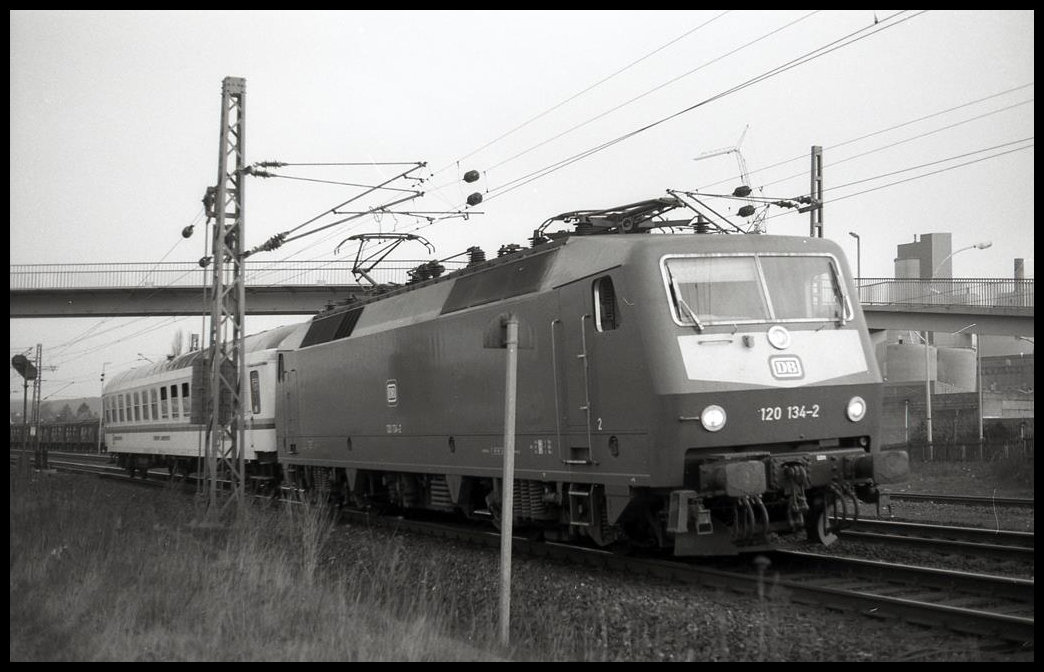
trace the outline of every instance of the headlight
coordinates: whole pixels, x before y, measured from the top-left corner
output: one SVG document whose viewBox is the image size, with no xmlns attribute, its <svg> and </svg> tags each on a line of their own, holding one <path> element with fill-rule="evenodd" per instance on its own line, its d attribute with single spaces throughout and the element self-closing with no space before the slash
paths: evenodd
<svg viewBox="0 0 1044 672">
<path fill-rule="evenodd" d="M 849 420 L 855 422 L 862 420 L 866 413 L 866 403 L 863 398 L 856 396 L 849 400 L 846 409 L 846 414 Z"/>
<path fill-rule="evenodd" d="M 775 348 L 781 350 L 786 349 L 791 344 L 791 337 L 788 331 L 783 327 L 779 325 L 774 325 L 767 331 L 767 338 L 770 344 Z"/>
<path fill-rule="evenodd" d="M 702 426 L 708 431 L 715 432 L 721 430 L 724 426 L 726 422 L 726 414 L 723 408 L 717 405 L 709 405 L 701 413 L 700 418 Z"/>
</svg>

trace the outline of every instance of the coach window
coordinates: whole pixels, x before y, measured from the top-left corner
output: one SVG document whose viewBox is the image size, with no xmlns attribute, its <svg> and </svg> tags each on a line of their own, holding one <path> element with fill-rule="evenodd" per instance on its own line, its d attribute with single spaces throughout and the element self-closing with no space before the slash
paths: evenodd
<svg viewBox="0 0 1044 672">
<path fill-rule="evenodd" d="M 160 417 L 164 420 L 168 419 L 168 408 L 167 393 L 167 389 L 165 386 L 160 388 Z"/>
<path fill-rule="evenodd" d="M 178 388 L 176 384 L 170 386 L 170 395 L 171 417 L 173 419 L 179 419 L 179 413 Z"/>
<path fill-rule="evenodd" d="M 141 420 L 141 406 L 139 392 L 135 391 L 133 394 L 133 420 L 137 422 Z"/>
<path fill-rule="evenodd" d="M 151 417 L 152 420 L 158 420 L 159 416 L 157 410 L 157 390 L 153 388 L 149 390 Z"/>
<path fill-rule="evenodd" d="M 115 400 L 116 402 L 118 417 L 118 421 L 122 423 L 124 420 L 124 414 L 123 395 L 117 395 Z"/>
<path fill-rule="evenodd" d="M 260 414 L 261 410 L 260 391 L 259 372 L 256 370 L 252 370 L 249 375 L 250 382 L 251 405 L 253 414 Z"/>
<path fill-rule="evenodd" d="M 619 325 L 617 302 L 612 277 L 605 276 L 596 280 L 593 285 L 593 295 L 595 310 L 595 322 L 597 330 L 601 332 L 615 330 Z"/>
<path fill-rule="evenodd" d="M 187 382 L 182 384 L 182 393 L 183 415 L 187 420 L 191 414 L 190 401 L 190 386 Z"/>
</svg>

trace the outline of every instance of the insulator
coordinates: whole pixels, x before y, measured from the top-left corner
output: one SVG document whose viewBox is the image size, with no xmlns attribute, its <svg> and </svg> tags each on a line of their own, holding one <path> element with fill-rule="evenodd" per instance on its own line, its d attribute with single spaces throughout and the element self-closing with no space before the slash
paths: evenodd
<svg viewBox="0 0 1044 672">
<path fill-rule="evenodd" d="M 183 228 L 182 233 L 183 238 L 189 238 L 193 235 L 194 229 L 194 225 L 189 225 Z"/>
<path fill-rule="evenodd" d="M 476 170 L 469 170 L 464 174 L 463 179 L 467 183 L 471 183 L 477 181 L 480 177 L 480 173 Z"/>
<path fill-rule="evenodd" d="M 501 246 L 498 251 L 498 258 L 518 251 L 522 249 L 521 245 L 513 244 L 509 244 Z"/>
<path fill-rule="evenodd" d="M 749 195 L 752 191 L 751 187 L 746 185 L 742 185 L 734 189 L 733 196 L 740 197 L 745 197 Z"/>
<path fill-rule="evenodd" d="M 468 264 L 469 266 L 482 263 L 486 261 L 486 256 L 484 251 L 480 247 L 474 246 L 467 249 L 469 259 Z"/>
<path fill-rule="evenodd" d="M 753 215 L 756 210 L 754 206 L 750 205 L 742 206 L 738 211 L 738 215 L 742 217 L 749 217 Z"/>
<path fill-rule="evenodd" d="M 483 199 L 482 193 L 476 192 L 468 196 L 467 201 L 468 206 L 475 206 L 481 203 Z"/>
<path fill-rule="evenodd" d="M 205 268 L 209 265 L 211 261 L 211 257 L 207 256 L 201 257 L 198 263 L 201 268 Z"/>
</svg>

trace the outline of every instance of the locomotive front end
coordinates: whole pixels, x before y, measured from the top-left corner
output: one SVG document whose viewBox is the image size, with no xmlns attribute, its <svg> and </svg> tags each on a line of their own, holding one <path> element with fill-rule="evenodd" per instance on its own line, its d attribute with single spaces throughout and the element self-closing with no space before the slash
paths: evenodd
<svg viewBox="0 0 1044 672">
<path fill-rule="evenodd" d="M 838 252 L 829 242 L 765 236 L 751 249 L 668 254 L 659 259 L 659 273 L 671 323 L 665 335 L 660 445 L 678 446 L 661 466 L 665 471 L 684 470 L 682 485 L 668 492 L 666 531 L 673 536 L 676 555 L 720 554 L 771 547 L 775 535 L 806 529 L 810 537 L 829 545 L 842 525 L 858 516 L 859 502 L 878 502 L 880 484 L 905 480 L 909 466 L 905 451 L 879 451 L 877 430 L 881 407 L 882 383 L 869 335 Z"/>
</svg>

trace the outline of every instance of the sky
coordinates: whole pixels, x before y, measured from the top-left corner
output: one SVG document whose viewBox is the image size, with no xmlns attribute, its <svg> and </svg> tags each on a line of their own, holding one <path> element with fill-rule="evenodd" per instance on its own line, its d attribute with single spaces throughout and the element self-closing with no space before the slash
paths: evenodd
<svg viewBox="0 0 1044 672">
<path fill-rule="evenodd" d="M 1016 257 L 1033 269 L 1034 13 L 1030 10 L 869 10 L 833 11 L 605 10 L 101 11 L 11 10 L 10 264 L 195 262 L 206 252 L 202 194 L 217 182 L 222 80 L 229 76 L 246 79 L 244 160 L 286 162 L 273 178 L 250 178 L 245 187 L 245 245 L 251 248 L 288 229 L 310 234 L 265 255 L 263 260 L 350 260 L 355 251 L 336 245 L 356 233 L 416 233 L 432 243 L 434 255 L 414 241 L 399 248 L 404 259 L 445 259 L 478 244 L 491 258 L 502 244 L 522 244 L 546 218 L 573 210 L 606 208 L 666 195 L 667 189 L 729 194 L 741 181 L 742 165 L 756 194 L 781 200 L 809 193 L 811 146 L 823 146 L 824 237 L 837 241 L 863 277 L 893 277 L 896 246 L 925 233 L 952 233 L 954 251 L 989 240 L 990 248 L 964 250 L 952 258 L 954 277 L 1011 278 Z M 45 399 L 98 395 L 102 370 L 109 374 L 165 357 L 177 332 L 206 333 L 200 317 L 11 320 L 10 356 L 43 346 Z M 394 181 L 390 185 L 424 192 L 405 207 L 437 215 L 364 217 L 311 234 L 337 218 L 323 214 L 351 198 L 360 211 L 384 205 L 406 192 L 361 192 L 406 170 L 400 163 L 424 162 L 419 181 Z M 810 215 L 772 208 L 763 223 L 768 234 L 808 236 Z M 305 317 L 246 317 L 251 334 Z M 731 219 L 742 202 L 718 199 L 712 205 Z M 22 399 L 21 380 L 11 369 L 11 398 Z M 466 206 L 469 193 L 484 195 L 481 205 Z M 471 169 L 481 176 L 470 185 L 460 178 Z M 197 232 L 186 240 L 180 232 L 191 223 Z"/>
</svg>

